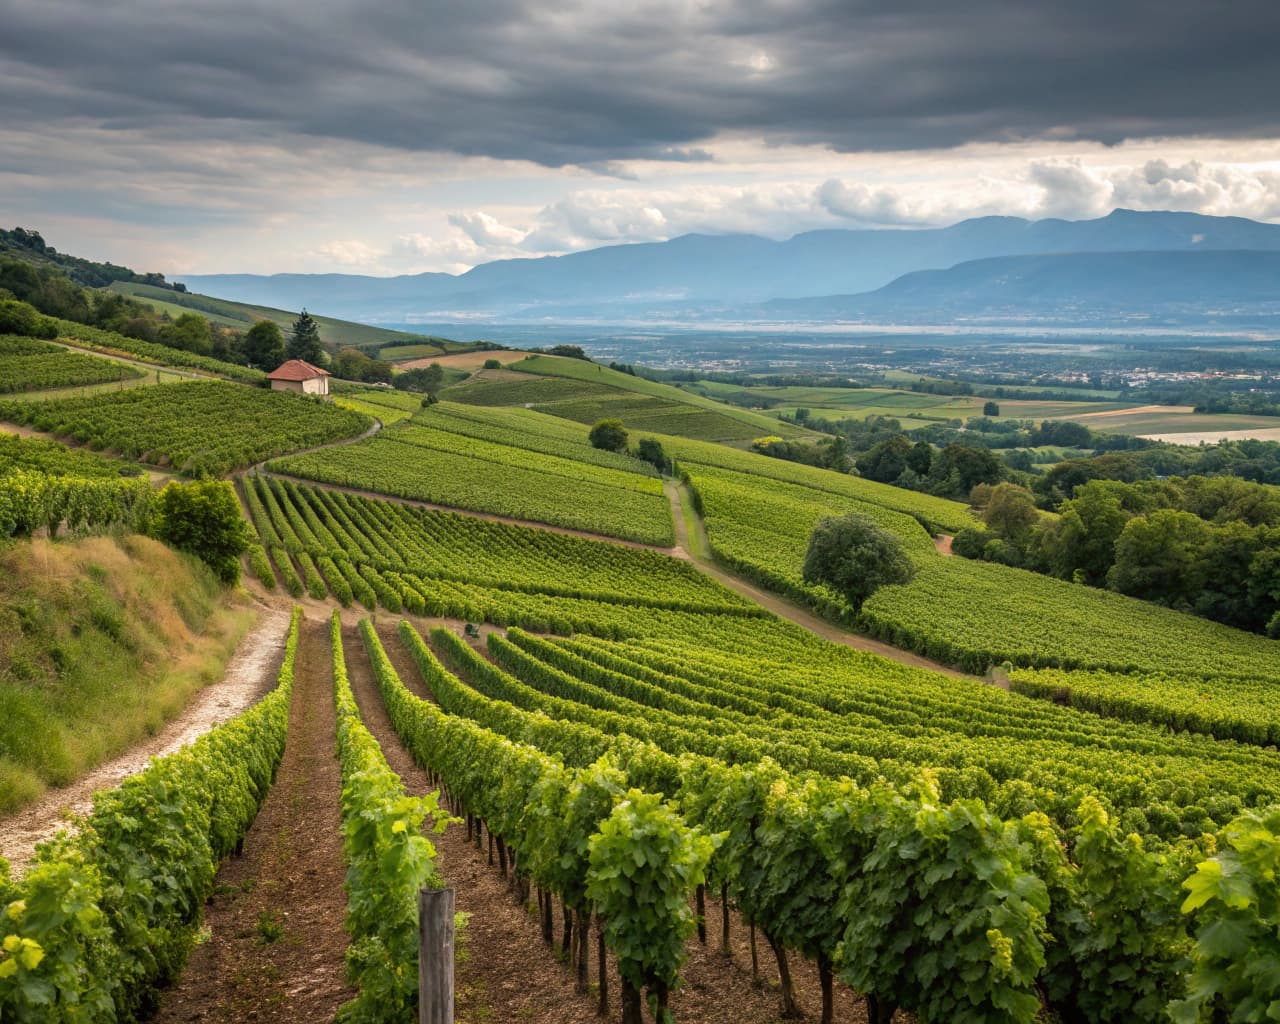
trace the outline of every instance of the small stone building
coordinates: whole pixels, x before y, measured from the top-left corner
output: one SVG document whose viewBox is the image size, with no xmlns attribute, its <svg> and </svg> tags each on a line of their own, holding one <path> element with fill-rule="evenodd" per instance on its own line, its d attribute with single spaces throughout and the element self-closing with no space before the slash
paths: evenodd
<svg viewBox="0 0 1280 1024">
<path fill-rule="evenodd" d="M 273 390 L 286 390 L 304 394 L 327 396 L 329 392 L 328 379 L 331 375 L 325 370 L 299 359 L 293 359 L 287 361 L 267 376 Z"/>
</svg>

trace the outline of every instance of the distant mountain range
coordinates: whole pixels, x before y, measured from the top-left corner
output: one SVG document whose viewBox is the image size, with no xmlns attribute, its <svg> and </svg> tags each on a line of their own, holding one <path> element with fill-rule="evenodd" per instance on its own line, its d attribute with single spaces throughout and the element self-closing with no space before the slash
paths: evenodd
<svg viewBox="0 0 1280 1024">
<path fill-rule="evenodd" d="M 385 278 L 350 275 L 192 275 L 180 279 L 195 291 L 243 302 L 313 311 L 354 320 L 392 323 L 477 317 L 511 321 L 688 319 L 693 321 L 870 320 L 929 323 L 1026 317 L 1044 322 L 1093 323 L 1141 316 L 1174 323 L 1226 317 L 1233 322 L 1270 321 L 1280 303 L 1280 225 L 1186 213 L 1117 211 L 1101 219 L 1082 221 L 982 217 L 937 230 L 816 230 L 781 242 L 750 235 L 688 235 L 665 242 L 611 246 L 562 256 L 496 261 L 457 275 L 435 273 Z"/>
<path fill-rule="evenodd" d="M 924 270 L 906 274 L 877 291 L 853 295 L 773 300 L 756 308 L 765 319 L 816 321 L 910 321 L 924 323 L 954 323 L 958 321 L 1111 324 L 1142 321 L 1173 325 L 1212 321 L 1231 326 L 1280 319 L 1280 252 L 1251 250 L 1156 252 L 1097 252 L 999 257 L 965 262 L 944 270 Z"/>
</svg>

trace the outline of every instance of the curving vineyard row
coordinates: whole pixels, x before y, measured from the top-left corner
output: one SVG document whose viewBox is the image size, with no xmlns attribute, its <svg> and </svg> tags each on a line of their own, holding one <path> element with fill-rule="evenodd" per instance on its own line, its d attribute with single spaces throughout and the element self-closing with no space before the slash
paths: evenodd
<svg viewBox="0 0 1280 1024">
<path fill-rule="evenodd" d="M 1045 699 L 1120 720 L 1148 723 L 1176 730 L 1259 745 L 1280 746 L 1280 696 L 1273 678 L 1192 677 L 1162 673 L 1119 673 L 1018 669 L 1009 674 L 1011 689 L 1024 695 Z"/>
<path fill-rule="evenodd" d="M 987 701 L 990 688 L 950 681 L 935 685 L 923 671 L 886 685 L 876 679 L 874 660 L 863 663 L 862 672 L 790 673 L 782 660 L 759 663 L 755 655 L 708 658 L 693 640 L 668 664 L 663 683 L 616 660 L 611 668 L 575 652 L 547 654 L 548 644 L 512 629 L 509 640 L 490 636 L 490 654 L 505 673 L 467 657 L 467 667 L 488 695 L 563 719 L 584 720 L 603 730 L 628 733 L 676 753 L 689 751 L 745 762 L 768 756 L 786 767 L 869 782 L 880 777 L 909 782 L 922 767 L 934 771 L 947 798 L 981 797 L 1005 814 L 1032 806 L 1067 824 L 1082 798 L 1096 795 L 1133 831 L 1170 839 L 1217 828 L 1244 809 L 1280 795 L 1280 767 L 1255 747 L 1167 736 L 1150 727 L 1127 725 L 1009 695 Z M 755 705 L 741 710 L 723 706 L 725 692 Z M 586 641 L 616 658 L 614 644 Z M 641 649 L 657 641 L 632 640 Z"/>
<path fill-rule="evenodd" d="M 1194 921 L 1181 913 L 1182 882 L 1213 847 L 1205 840 L 1145 844 L 1130 837 L 1093 797 L 1084 797 L 1058 829 L 1027 807 L 997 814 L 977 799 L 948 801 L 929 772 L 893 788 L 877 780 L 864 788 L 848 780 L 789 772 L 770 760 L 727 762 L 721 757 L 669 751 L 641 735 L 657 718 L 651 709 L 634 714 L 629 729 L 591 705 L 521 708 L 532 688 L 495 668 L 447 631 L 433 631 L 432 643 L 470 684 L 449 673 L 409 626 L 401 623 L 401 633 L 442 712 L 562 757 L 569 766 L 586 766 L 605 755 L 628 783 L 673 795 L 687 820 L 719 838 L 706 877 L 762 931 L 783 963 L 784 948 L 818 960 L 827 997 L 823 1020 L 829 1019 L 831 977 L 835 973 L 868 998 L 870 1020 L 888 1021 L 897 1006 L 914 1012 L 920 1021 L 1029 1022 L 1038 1016 L 1042 994 L 1065 1019 L 1112 1022 L 1163 1020 L 1169 1002 L 1186 998 Z"/>
<path fill-rule="evenodd" d="M 919 564 L 916 576 L 907 586 L 882 588 L 862 606 L 862 625 L 877 638 L 974 671 L 1007 661 L 1015 665 L 1054 668 L 1097 668 L 1117 672 L 1172 672 L 1209 677 L 1220 675 L 1280 679 L 1280 643 L 1198 617 L 1106 591 L 1076 585 L 999 564 L 933 556 Z"/>
<path fill-rule="evenodd" d="M 607 761 L 571 768 L 528 743 L 514 742 L 473 721 L 448 713 L 410 693 L 398 676 L 368 619 L 360 627 L 376 680 L 395 730 L 420 764 L 443 782 L 463 813 L 479 818 L 498 840 L 500 863 L 505 874 L 508 853 L 513 854 L 512 877 L 517 887 L 535 883 L 543 890 L 557 894 L 577 917 L 579 940 L 587 934 L 587 919 L 592 909 L 602 919 L 604 940 L 616 957 L 626 1018 L 638 1021 L 640 995 L 646 988 L 661 1007 L 675 983 L 695 921 L 688 901 L 715 846 L 711 837 L 689 828 L 659 796 L 628 785 L 626 775 Z M 429 668 L 434 659 L 421 647 L 414 654 Z M 580 945 L 575 960 L 585 964 L 585 945 Z"/>
<path fill-rule="evenodd" d="M 0 393 L 27 392 L 142 378 L 143 372 L 130 365 L 70 351 L 60 346 L 23 337 L 0 335 Z"/>
<path fill-rule="evenodd" d="M 369 418 L 315 399 L 214 381 L 160 385 L 91 397 L 42 402 L 0 402 L 0 419 L 21 423 L 74 440 L 96 450 L 110 449 L 129 459 L 171 466 L 185 473 L 221 474 L 281 453 L 357 435 L 371 426 Z"/>
<path fill-rule="evenodd" d="M 160 758 L 116 788 L 96 795 L 93 812 L 75 837 L 64 834 L 40 847 L 21 880 L 13 880 L 0 860 L 0 1019 L 47 1024 L 134 1019 L 151 1003 L 153 990 L 173 979 L 184 965 L 199 926 L 201 908 L 212 891 L 217 864 L 241 842 L 270 786 L 284 749 L 301 610 L 295 609 L 276 688 L 254 706 L 180 750 Z"/>
<path fill-rule="evenodd" d="M 577 537 L 363 497 L 259 475 L 244 481 L 250 512 L 265 546 L 316 559 L 327 558 L 356 586 L 342 567 L 350 564 L 375 574 L 370 583 L 391 573 L 406 580 L 403 586 L 391 584 L 402 593 L 419 589 L 407 579 L 449 581 L 468 593 L 485 588 L 507 594 L 541 595 L 691 611 L 731 610 L 741 614 L 759 614 L 755 606 L 706 577 L 692 566 L 654 551 L 621 547 Z M 419 602 L 409 597 L 409 608 Z"/>
<path fill-rule="evenodd" d="M 597 468 L 531 452 L 508 463 L 506 457 L 517 449 L 480 442 L 441 432 L 405 433 L 409 441 L 396 440 L 396 434 L 417 429 L 397 426 L 361 443 L 274 461 L 268 467 L 273 472 L 410 499 L 591 532 L 645 543 L 672 546 L 675 536 L 669 508 L 656 480 Z M 445 447 L 424 447 L 411 441 L 433 436 Z M 657 494 L 637 489 L 647 485 L 658 485 Z"/>
</svg>

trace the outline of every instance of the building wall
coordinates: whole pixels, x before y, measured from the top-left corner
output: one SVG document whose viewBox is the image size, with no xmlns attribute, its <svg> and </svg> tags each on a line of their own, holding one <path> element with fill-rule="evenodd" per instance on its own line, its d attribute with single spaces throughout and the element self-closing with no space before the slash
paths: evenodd
<svg viewBox="0 0 1280 1024">
<path fill-rule="evenodd" d="M 328 396 L 328 377 L 319 377 L 305 381 L 285 381 L 275 380 L 271 381 L 272 390 L 291 391 L 297 393 Z"/>
</svg>

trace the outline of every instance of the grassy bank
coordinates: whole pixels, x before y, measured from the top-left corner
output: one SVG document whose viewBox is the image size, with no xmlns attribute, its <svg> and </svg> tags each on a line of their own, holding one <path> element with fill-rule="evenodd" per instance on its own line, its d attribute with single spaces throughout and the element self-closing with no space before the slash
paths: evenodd
<svg viewBox="0 0 1280 1024">
<path fill-rule="evenodd" d="M 256 616 L 252 609 L 231 603 L 204 565 L 143 536 L 124 536 L 53 542 L 42 540 L 15 542 L 0 550 L 0 814 L 11 811 L 39 795 L 49 785 L 63 785 L 158 729 L 183 709 L 196 690 L 219 677 L 236 646 Z"/>
</svg>

